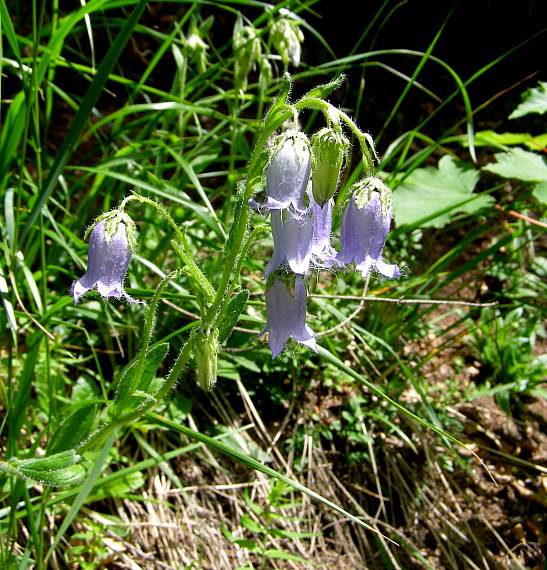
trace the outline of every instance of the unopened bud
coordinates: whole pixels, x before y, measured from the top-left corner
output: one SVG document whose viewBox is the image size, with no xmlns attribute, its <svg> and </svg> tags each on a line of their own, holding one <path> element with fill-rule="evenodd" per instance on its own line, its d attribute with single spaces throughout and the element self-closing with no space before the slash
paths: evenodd
<svg viewBox="0 0 547 570">
<path fill-rule="evenodd" d="M 299 67 L 301 55 L 301 47 L 304 37 L 297 21 L 286 17 L 281 17 L 272 24 L 270 35 L 270 40 L 276 50 L 281 57 L 283 64 L 287 67 L 289 62 L 295 67 Z"/>
<path fill-rule="evenodd" d="M 217 380 L 218 356 L 218 338 L 219 334 L 218 329 L 214 328 L 208 333 L 198 333 L 195 339 L 194 354 L 197 368 L 196 369 L 197 381 L 201 388 L 207 392 L 213 389 Z"/>
<path fill-rule="evenodd" d="M 349 142 L 340 131 L 330 128 L 323 128 L 312 136 L 311 140 L 312 144 L 312 188 L 314 200 L 323 207 L 336 192 L 342 167 L 347 154 L 347 150 L 349 146 Z"/>
<path fill-rule="evenodd" d="M 260 40 L 255 29 L 251 26 L 244 26 L 240 15 L 236 21 L 234 28 L 233 39 L 233 46 L 235 62 L 235 76 L 236 84 L 244 90 L 247 85 L 247 78 L 250 72 L 255 66 L 261 55 L 261 49 Z"/>
<path fill-rule="evenodd" d="M 200 32 L 194 22 L 191 27 L 190 32 L 184 40 L 184 48 L 185 53 L 197 67 L 199 72 L 201 73 L 205 72 L 207 63 L 206 50 L 208 49 L 208 45 L 203 41 Z"/>
</svg>

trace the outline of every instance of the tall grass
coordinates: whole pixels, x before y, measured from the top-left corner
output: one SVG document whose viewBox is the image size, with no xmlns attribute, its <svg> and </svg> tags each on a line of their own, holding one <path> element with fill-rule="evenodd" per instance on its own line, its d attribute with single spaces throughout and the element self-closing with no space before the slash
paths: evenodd
<svg viewBox="0 0 547 570">
<path fill-rule="evenodd" d="M 406 567 L 493 568 L 500 557 L 523 566 L 536 554 L 514 551 L 515 539 L 505 528 L 479 532 L 464 511 L 481 514 L 479 497 L 460 490 L 462 476 L 489 487 L 508 465 L 517 465 L 535 486 L 545 468 L 533 453 L 522 458 L 493 436 L 480 439 L 469 433 L 474 403 L 488 397 L 518 421 L 531 398 L 544 398 L 545 361 L 538 355 L 545 337 L 542 321 L 545 261 L 539 244 L 545 228 L 537 219 L 544 208 L 528 182 L 513 181 L 511 194 L 502 178 L 479 169 L 491 158 L 473 126 L 486 102 L 473 102 L 468 91 L 475 80 L 493 75 L 512 49 L 466 78 L 434 52 L 451 15 L 433 31 L 427 50 L 372 48 L 390 13 L 386 1 L 348 54 L 341 54 L 313 27 L 323 2 L 284 2 L 273 7 L 247 0 L 212 4 L 93 0 L 76 7 L 0 1 L 0 121 L 0 193 L 2 197 L 0 275 L 0 388 L 1 419 L 0 564 L 4 568 L 97 567 L 190 568 Z M 345 72 L 347 83 L 329 97 L 367 129 L 365 77 L 372 68 L 402 82 L 377 136 L 380 172 L 395 190 L 396 226 L 388 241 L 386 256 L 407 268 L 398 282 L 373 277 L 365 298 L 360 275 L 319 273 L 311 280 L 310 323 L 321 339 L 318 355 L 292 344 L 280 359 L 272 360 L 260 335 L 265 319 L 263 268 L 273 244 L 261 214 L 251 214 L 245 254 L 228 274 L 225 241 L 239 221 L 238 187 L 247 175 L 252 151 L 261 132 L 263 116 L 281 88 L 287 67 L 293 77 L 293 101 L 309 89 Z M 204 393 L 197 387 L 192 363 L 165 398 L 83 447 L 83 464 L 41 468 L 35 459 L 73 449 L 105 420 L 105 410 L 123 381 L 122 368 L 134 359 L 157 389 L 199 321 L 202 303 L 186 273 L 168 280 L 180 263 L 170 243 L 178 238 L 188 244 L 188 254 L 216 290 L 219 304 L 245 290 L 250 298 L 221 347 L 216 390 Z M 146 309 L 91 297 L 76 306 L 69 294 L 71 282 L 85 271 L 87 251 L 83 233 L 97 215 L 112 208 L 133 191 L 145 198 L 131 209 L 141 234 L 126 284 L 131 295 L 158 307 L 153 317 L 154 336 L 148 351 Z M 239 14 L 255 30 L 273 77 L 256 65 L 243 89 L 233 70 L 243 48 L 232 45 L 232 29 Z M 268 32 L 284 8 L 289 10 L 305 36 L 300 66 L 284 62 Z M 411 93 L 417 92 L 433 104 L 432 112 L 387 141 Z M 361 174 L 356 142 L 339 190 L 335 226 L 351 186 Z M 425 214 L 398 218 L 397 195 L 404 213 L 413 200 Z M 310 134 L 320 123 L 316 112 L 303 114 L 302 126 Z M 451 85 L 432 84 L 428 71 L 442 68 Z M 452 123 L 438 132 L 431 124 L 449 109 Z M 430 207 L 425 181 L 441 194 L 440 206 Z M 161 204 L 174 222 L 172 226 L 147 199 Z M 161 302 L 154 294 L 165 286 Z"/>
</svg>

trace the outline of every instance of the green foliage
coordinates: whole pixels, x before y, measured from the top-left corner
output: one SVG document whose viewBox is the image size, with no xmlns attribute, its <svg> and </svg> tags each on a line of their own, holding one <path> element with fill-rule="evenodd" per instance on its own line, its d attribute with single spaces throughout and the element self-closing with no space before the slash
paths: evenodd
<svg viewBox="0 0 547 570">
<path fill-rule="evenodd" d="M 547 166 L 544 160 L 540 155 L 517 148 L 507 152 L 495 154 L 496 163 L 487 165 L 483 169 L 496 174 L 505 178 L 509 178 L 532 182 L 547 181 Z"/>
<path fill-rule="evenodd" d="M 505 58 L 505 55 L 467 79 L 433 54 L 444 27 L 435 30 L 426 51 L 372 49 L 390 15 L 380 6 L 351 52 L 336 59 L 333 49 L 314 27 L 314 8 L 292 1 L 267 9 L 250 2 L 147 4 L 143 1 L 86 3 L 74 8 L 0 1 L 1 66 L 0 201 L 0 388 L 2 459 L 0 463 L 0 566 L 43 569 L 53 565 L 88 568 L 124 564 L 115 558 L 120 541 L 135 542 L 134 527 L 111 514 L 117 510 L 177 513 L 195 503 L 201 524 L 223 525 L 226 547 L 247 555 L 247 566 L 326 565 L 311 558 L 322 543 L 337 554 L 354 540 L 362 556 L 386 567 L 410 567 L 407 556 L 430 568 L 426 548 L 401 532 L 414 527 L 398 511 L 403 487 L 393 466 L 419 465 L 433 429 L 441 474 L 456 472 L 462 464 L 452 445 L 468 439 L 451 412 L 462 400 L 494 394 L 504 409 L 516 415 L 526 398 L 544 396 L 545 359 L 538 353 L 546 336 L 542 325 L 545 261 L 540 252 L 541 227 L 505 213 L 520 212 L 527 220 L 538 218 L 547 193 L 544 158 L 511 145 L 541 152 L 546 135 L 473 130 L 473 120 L 482 121 L 481 112 L 471 106 L 469 85 Z M 334 120 L 364 155 L 361 164 L 348 155 L 346 172 L 340 182 L 339 205 L 363 172 L 376 166 L 372 134 L 377 142 L 384 179 L 398 183 L 393 196 L 397 227 L 388 241 L 384 256 L 408 267 L 398 282 L 371 278 L 360 312 L 361 277 L 342 270 L 310 280 L 309 317 L 323 344 L 319 356 L 297 347 L 272 362 L 259 335 L 265 321 L 263 267 L 272 245 L 264 218 L 248 209 L 248 199 L 262 190 L 270 137 L 297 114 L 308 134 Z M 139 228 L 139 244 L 127 278 L 131 294 L 149 305 L 134 307 L 92 297 L 74 307 L 68 289 L 86 266 L 85 231 L 100 213 L 114 209 L 134 218 Z M 428 540 L 446 565 L 465 567 L 470 557 L 487 561 L 482 541 L 457 522 L 439 532 L 428 519 Z M 196 337 L 218 329 L 218 385 L 206 395 L 195 386 Z M 498 308 L 376 302 L 379 296 L 391 299 L 500 301 Z M 527 92 L 511 118 L 545 111 L 545 83 Z M 375 90 L 371 70 L 404 82 L 390 102 Z M 270 481 L 261 498 L 239 490 L 256 472 Z M 469 165 L 466 147 L 480 149 L 480 165 L 491 159 L 490 147 L 505 151 L 481 171 Z M 412 93 L 425 97 L 434 110 L 421 120 L 408 104 Z M 454 82 L 441 89 L 425 71 L 437 66 Z M 468 386 L 460 382 L 471 358 L 480 372 Z M 444 108 L 453 120 L 443 133 L 434 126 Z M 174 487 L 162 498 L 152 496 L 156 483 L 167 481 Z M 512 180 L 507 193 L 486 172 Z M 402 544 L 394 549 L 386 538 L 371 539 L 370 528 Z M 368 122 L 371 114 L 386 118 L 374 133 Z M 463 539 L 468 550 L 444 552 Z M 388 509 L 379 508 L 378 498 L 386 495 Z M 201 554 L 211 545 L 205 541 L 195 550 Z M 225 501 L 223 484 L 235 494 Z M 232 42 L 229 25 L 240 36 Z M 361 131 L 350 118 L 358 114 Z M 218 483 L 221 494 L 209 499 Z M 452 103 L 464 101 L 464 112 Z"/>
<path fill-rule="evenodd" d="M 509 116 L 509 119 L 515 119 L 533 113 L 544 114 L 547 110 L 547 82 L 539 82 L 538 86 L 525 91 L 522 95 L 523 100 Z"/>
<path fill-rule="evenodd" d="M 487 195 L 473 193 L 479 178 L 479 173 L 471 168 L 466 168 L 449 156 L 445 156 L 440 160 L 437 168 L 429 167 L 416 169 L 398 184 L 393 195 L 393 209 L 396 222 L 400 225 L 408 224 L 417 227 L 430 227 L 441 228 L 447 225 L 455 213 L 474 214 L 492 204 L 493 198 Z"/>
</svg>

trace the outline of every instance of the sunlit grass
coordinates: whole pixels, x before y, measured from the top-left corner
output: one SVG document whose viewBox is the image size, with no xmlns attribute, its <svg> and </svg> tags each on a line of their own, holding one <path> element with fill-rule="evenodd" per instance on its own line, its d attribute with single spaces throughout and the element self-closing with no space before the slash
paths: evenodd
<svg viewBox="0 0 547 570">
<path fill-rule="evenodd" d="M 506 213 L 511 209 L 534 219 L 545 209 L 525 182 L 516 182 L 509 197 L 500 178 L 482 171 L 475 194 L 493 196 L 499 208 L 450 208 L 392 230 L 385 255 L 406 268 L 398 282 L 373 277 L 362 303 L 363 278 L 345 271 L 310 277 L 309 319 L 323 346 L 316 355 L 295 344 L 273 362 L 264 340 L 257 339 L 265 320 L 263 269 L 273 246 L 265 218 L 253 212 L 249 228 L 256 230 L 229 294 L 247 290 L 250 299 L 220 351 L 217 388 L 209 394 L 199 391 L 191 362 L 172 391 L 147 414 L 117 427 L 88 455 L 81 483 L 53 488 L 3 469 L 0 491 L 0 565 L 7 568 L 98 567 L 111 559 L 124 568 L 131 560 L 145 567 L 276 567 L 336 566 L 359 567 L 491 567 L 500 552 L 521 564 L 509 533 L 490 532 L 489 543 L 460 511 L 461 476 L 494 490 L 486 466 L 496 475 L 513 462 L 532 478 L 546 471 L 534 455 L 513 458 L 494 436 L 479 440 L 469 433 L 470 413 L 459 405 L 493 397 L 503 411 L 517 416 L 531 397 L 544 398 L 545 361 L 540 357 L 545 262 L 538 244 L 543 227 Z M 279 90 L 286 66 L 270 41 L 269 28 L 276 17 L 256 3 L 172 4 L 155 13 L 156 3 L 97 0 L 65 12 L 34 2 L 0 4 L 1 43 L 0 226 L 0 292 L 1 296 L 0 379 L 2 466 L 50 453 L 55 437 L 91 433 L 100 412 L 117 391 L 123 366 L 139 355 L 145 323 L 143 309 L 93 297 L 75 306 L 68 290 L 87 265 L 86 227 L 132 192 L 161 203 L 185 234 L 193 259 L 215 288 L 221 282 L 226 260 L 224 242 L 237 218 L 238 185 L 244 180 L 265 112 Z M 314 16 L 299 2 L 285 2 L 299 20 L 305 37 L 301 66 L 288 64 L 298 95 L 345 72 L 348 86 L 336 93 L 338 105 L 368 131 L 361 107 L 368 94 L 358 79 L 374 67 L 402 82 L 377 139 L 381 171 L 395 191 L 419 169 L 435 166 L 447 154 L 479 170 L 490 149 L 475 145 L 474 124 L 484 103 L 471 100 L 467 89 L 478 78 L 494 72 L 507 53 L 467 78 L 434 53 L 444 27 L 432 31 L 428 50 L 366 48 L 370 31 L 384 17 L 385 3 L 350 54 L 340 54 L 313 28 Z M 131 211 L 140 230 L 139 243 L 126 284 L 131 295 L 150 303 L 159 283 L 180 264 L 170 244 L 178 232 L 145 202 Z M 169 343 L 170 355 L 153 376 L 165 377 L 200 316 L 200 304 L 186 274 L 168 283 L 155 315 L 152 348 Z M 272 79 L 265 84 L 257 64 L 243 92 L 235 85 L 231 29 L 239 12 L 256 28 L 262 51 L 272 67 Z M 435 104 L 433 111 L 390 142 L 386 138 L 400 109 L 414 89 Z M 356 139 L 340 189 L 337 210 L 361 172 Z M 375 302 L 374 298 L 466 301 L 483 306 Z M 429 66 L 441 66 L 453 84 L 440 90 L 428 80 Z M 451 108 L 454 122 L 443 132 L 431 132 L 432 118 Z M 194 28 L 207 46 L 205 63 L 188 40 Z M 303 126 L 310 135 L 320 124 L 315 112 L 302 115 Z M 429 542 L 427 548 L 411 528 L 417 519 Z M 397 69 L 403 59 L 416 65 L 411 76 Z M 467 499 L 473 513 L 481 507 L 479 494 Z M 441 227 L 431 227 L 440 214 L 449 218 Z"/>
</svg>

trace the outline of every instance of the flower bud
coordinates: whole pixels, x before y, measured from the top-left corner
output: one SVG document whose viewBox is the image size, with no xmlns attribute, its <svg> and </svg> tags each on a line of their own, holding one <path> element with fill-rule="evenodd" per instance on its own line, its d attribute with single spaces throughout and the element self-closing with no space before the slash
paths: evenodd
<svg viewBox="0 0 547 570">
<path fill-rule="evenodd" d="M 289 62 L 295 67 L 299 67 L 301 55 L 301 47 L 304 37 L 297 21 L 286 17 L 281 17 L 273 23 L 270 32 L 270 41 L 280 56 L 286 68 Z"/>
<path fill-rule="evenodd" d="M 195 22 L 192 22 L 189 34 L 184 39 L 184 50 L 186 55 L 196 66 L 200 74 L 201 73 L 205 73 L 207 61 L 206 50 L 208 49 L 208 45 L 202 40 L 201 33 Z"/>
<path fill-rule="evenodd" d="M 273 78 L 272 66 L 271 65 L 266 57 L 261 57 L 259 60 L 259 66 L 260 72 L 258 84 L 260 93 L 264 94 L 272 82 Z"/>
<path fill-rule="evenodd" d="M 198 383 L 201 388 L 206 391 L 212 390 L 216 384 L 217 379 L 218 357 L 218 341 L 219 333 L 218 329 L 214 328 L 208 333 L 198 333 L 194 341 L 194 353 L 196 364 L 196 374 Z"/>
<path fill-rule="evenodd" d="M 365 277 L 374 269 L 386 277 L 395 278 L 401 274 L 399 268 L 393 264 L 387 264 L 383 261 L 382 252 L 390 227 L 392 218 L 391 191 L 379 178 L 369 177 L 361 180 L 354 185 L 352 195 L 343 215 L 340 240 L 340 251 L 338 257 L 339 264 L 343 265 L 355 262 L 356 268 Z"/>
<path fill-rule="evenodd" d="M 341 169 L 348 151 L 349 142 L 340 131 L 332 128 L 323 128 L 312 136 L 311 140 L 312 148 L 312 182 L 313 196 L 315 200 L 320 206 L 324 206 L 337 190 Z"/>
<path fill-rule="evenodd" d="M 256 62 L 261 58 L 261 47 L 260 40 L 255 29 L 251 26 L 244 26 L 242 20 L 241 15 L 239 15 L 234 26 L 233 41 L 233 47 L 235 62 L 235 84 L 245 91 L 247 85 L 247 78 L 251 70 L 255 68 Z"/>
<path fill-rule="evenodd" d="M 291 205 L 298 211 L 303 211 L 307 208 L 304 203 L 304 197 L 311 170 L 311 159 L 309 142 L 307 137 L 304 133 L 294 130 L 287 130 L 276 138 L 269 163 L 266 169 L 266 205 L 270 210 L 283 209 Z"/>
<path fill-rule="evenodd" d="M 123 284 L 131 257 L 136 245 L 136 227 L 132 219 L 124 211 L 114 210 L 99 217 L 95 223 L 86 234 L 90 232 L 89 243 L 88 268 L 83 277 L 73 283 L 71 290 L 75 304 L 86 293 L 90 290 L 96 288 L 103 297 L 123 298 L 130 302 L 137 303 L 124 291 Z"/>
</svg>

